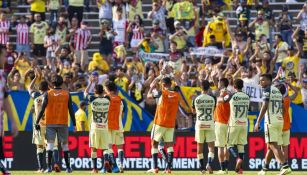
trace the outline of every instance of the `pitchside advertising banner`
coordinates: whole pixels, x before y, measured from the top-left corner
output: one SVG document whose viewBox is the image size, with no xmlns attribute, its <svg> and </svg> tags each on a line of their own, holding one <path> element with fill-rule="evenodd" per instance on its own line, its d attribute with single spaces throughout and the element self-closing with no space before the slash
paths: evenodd
<svg viewBox="0 0 307 175">
<path fill-rule="evenodd" d="M 9 168 L 15 170 L 36 170 L 37 166 L 36 159 L 36 150 L 35 145 L 31 144 L 32 136 L 32 132 L 22 132 L 15 138 L 8 136 L 4 137 L 4 146 L 3 144 L 6 159 L 3 163 Z M 151 168 L 151 148 L 150 133 L 128 132 L 125 135 L 125 144 L 124 149 L 125 153 L 124 166 L 126 170 L 145 170 Z M 198 169 L 198 163 L 196 157 L 196 144 L 194 141 L 194 135 L 190 132 L 176 132 L 176 138 L 174 148 L 174 155 L 173 168 L 179 170 L 194 170 Z M 88 145 L 89 141 L 88 133 L 84 132 L 71 133 L 69 137 L 69 147 L 71 151 L 71 163 L 74 170 L 89 170 L 92 166 L 90 155 L 90 150 Z M 260 170 L 263 162 L 263 158 L 266 150 L 266 146 L 263 133 L 250 133 L 248 137 L 248 144 L 245 148 L 246 150 L 246 154 L 243 165 L 245 170 Z M 289 149 L 289 163 L 292 169 L 302 171 L 307 169 L 307 133 L 303 134 L 292 134 Z M 275 170 L 279 170 L 279 165 L 275 160 L 271 160 L 270 169 Z M 216 149 L 213 167 L 216 170 L 220 169 L 217 157 L 217 151 Z M 165 162 L 160 158 L 158 163 L 160 168 L 165 167 Z M 231 159 L 229 169 L 233 169 L 234 167 L 235 160 Z M 100 159 L 98 159 L 98 167 L 101 168 L 102 164 Z M 65 168 L 64 160 L 62 160 L 62 168 Z M 98 157 L 102 156 L 101 150 L 98 153 Z M 207 150 L 205 147 L 205 157 L 207 157 Z M 114 152 L 117 153 L 117 151 L 114 147 Z"/>
</svg>

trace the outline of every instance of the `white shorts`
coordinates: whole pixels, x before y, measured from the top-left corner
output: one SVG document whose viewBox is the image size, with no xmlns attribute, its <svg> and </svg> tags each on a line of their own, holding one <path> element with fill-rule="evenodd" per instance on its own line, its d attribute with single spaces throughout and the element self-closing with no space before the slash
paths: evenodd
<svg viewBox="0 0 307 175">
<path fill-rule="evenodd" d="M 143 39 L 132 39 L 130 43 L 130 45 L 133 49 L 133 47 L 137 47 L 138 45 L 142 40 Z"/>
</svg>

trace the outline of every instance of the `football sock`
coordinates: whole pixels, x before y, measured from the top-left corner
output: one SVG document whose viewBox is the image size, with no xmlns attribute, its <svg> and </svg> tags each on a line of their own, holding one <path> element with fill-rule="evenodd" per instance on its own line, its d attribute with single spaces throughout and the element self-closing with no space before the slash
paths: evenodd
<svg viewBox="0 0 307 175">
<path fill-rule="evenodd" d="M 43 153 L 37 153 L 38 169 L 40 170 L 43 169 L 43 160 L 44 158 Z"/>
<path fill-rule="evenodd" d="M 64 158 L 66 166 L 66 168 L 70 168 L 70 155 L 69 151 L 64 151 Z"/>
<path fill-rule="evenodd" d="M 156 148 L 152 148 L 151 152 L 152 154 L 153 164 L 153 168 L 156 169 L 158 168 L 158 150 Z"/>
<path fill-rule="evenodd" d="M 162 159 L 165 161 L 167 161 L 167 155 L 165 150 L 163 149 L 165 148 L 160 148 L 162 149 L 159 149 L 160 154 L 162 155 Z"/>
<path fill-rule="evenodd" d="M 124 158 L 124 151 L 121 149 L 119 149 L 118 152 L 118 156 L 120 161 L 120 165 L 123 166 Z"/>
<path fill-rule="evenodd" d="M 223 171 L 225 171 L 225 162 L 220 162 L 220 169 Z"/>
<path fill-rule="evenodd" d="M 59 164 L 59 151 L 56 149 L 54 149 L 53 152 L 53 160 L 55 164 Z"/>
<path fill-rule="evenodd" d="M 199 160 L 200 169 L 203 170 L 205 169 L 204 164 L 204 157 L 202 153 L 201 154 L 197 154 L 198 162 Z"/>
<path fill-rule="evenodd" d="M 53 151 L 49 150 L 48 149 L 46 156 L 46 160 L 47 168 L 51 168 L 52 167 L 52 163 Z"/>
<path fill-rule="evenodd" d="M 238 156 L 238 154 L 234 147 L 229 147 L 228 149 L 231 154 L 232 154 L 234 158 L 237 158 Z"/>
<path fill-rule="evenodd" d="M 115 158 L 114 153 L 110 153 L 109 156 L 110 161 L 113 166 L 116 166 L 116 162 Z"/>
<path fill-rule="evenodd" d="M 214 153 L 210 152 L 208 154 L 208 163 L 211 167 L 212 165 L 212 163 L 214 159 Z"/>
<path fill-rule="evenodd" d="M 92 160 L 93 169 L 97 169 L 97 152 L 91 152 L 91 156 Z"/>
<path fill-rule="evenodd" d="M 224 160 L 224 164 L 225 170 L 229 168 L 228 167 L 229 160 Z"/>
<path fill-rule="evenodd" d="M 168 149 L 167 147 L 167 153 L 168 151 L 167 156 L 168 154 L 167 159 L 167 169 L 171 169 L 172 168 L 173 160 L 173 153 L 174 155 L 173 147 L 169 147 Z"/>
</svg>

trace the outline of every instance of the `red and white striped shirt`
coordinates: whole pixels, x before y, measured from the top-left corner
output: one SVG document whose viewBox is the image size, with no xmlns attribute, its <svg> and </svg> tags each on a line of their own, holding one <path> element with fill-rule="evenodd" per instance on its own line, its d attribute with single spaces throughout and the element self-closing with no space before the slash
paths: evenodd
<svg viewBox="0 0 307 175">
<path fill-rule="evenodd" d="M 133 31 L 132 29 L 133 32 L 132 39 L 137 40 L 142 40 L 143 38 L 143 32 L 140 31 L 140 27 L 138 26 L 134 26 Z"/>
<path fill-rule="evenodd" d="M 23 23 L 19 23 L 16 27 L 17 39 L 16 43 L 20 45 L 25 45 L 29 44 L 29 26 L 25 23 L 21 24 Z"/>
<path fill-rule="evenodd" d="M 86 29 L 84 30 L 79 28 L 75 33 L 74 40 L 74 46 L 75 50 L 79 50 L 78 51 L 86 49 L 88 47 L 88 43 L 91 37 L 91 33 L 90 30 Z"/>
<path fill-rule="evenodd" d="M 0 44 L 6 44 L 9 40 L 9 35 L 8 35 L 10 27 L 10 22 L 8 21 L 0 21 Z"/>
</svg>

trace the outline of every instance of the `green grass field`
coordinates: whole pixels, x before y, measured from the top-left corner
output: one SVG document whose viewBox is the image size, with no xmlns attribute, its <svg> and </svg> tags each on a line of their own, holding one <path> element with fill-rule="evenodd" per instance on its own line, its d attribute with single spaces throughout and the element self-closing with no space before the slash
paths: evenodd
<svg viewBox="0 0 307 175">
<path fill-rule="evenodd" d="M 11 171 L 12 175 L 31 175 L 36 174 L 35 172 L 31 171 Z M 172 174 L 183 174 L 190 175 L 201 174 L 197 171 L 173 171 Z M 125 171 L 124 175 L 141 175 L 145 174 L 145 171 Z M 91 173 L 88 171 L 75 171 L 71 174 L 83 175 L 87 175 Z M 292 175 L 307 175 L 307 171 L 303 172 L 302 171 L 300 172 L 295 171 L 290 174 Z M 246 171 L 245 170 L 244 175 L 257 175 L 258 172 L 256 171 Z M 270 173 L 269 171 L 267 175 L 277 175 L 278 173 L 277 171 L 273 172 L 272 170 Z M 50 173 L 56 175 L 67 174 L 64 172 L 60 172 L 62 173 Z M 236 174 L 234 172 L 229 172 L 228 174 L 232 175 Z M 158 173 L 161 174 L 163 174 L 163 171 L 162 171 Z M 112 174 L 114 174 L 113 172 Z"/>
</svg>

